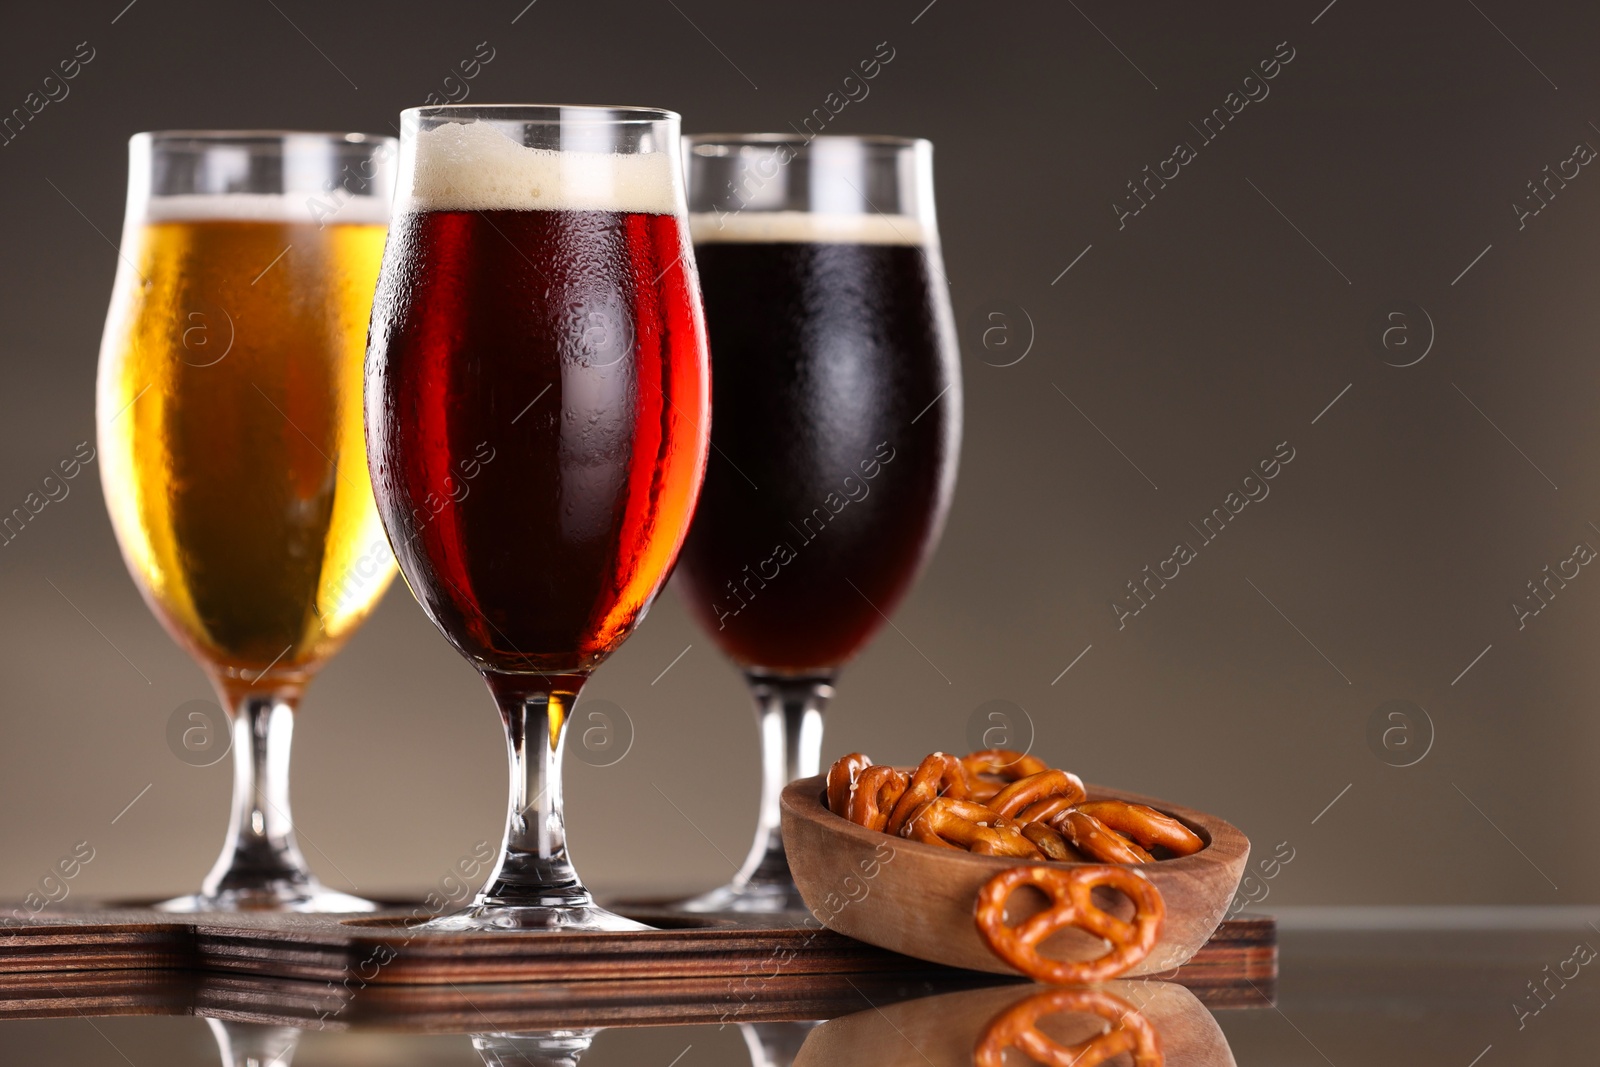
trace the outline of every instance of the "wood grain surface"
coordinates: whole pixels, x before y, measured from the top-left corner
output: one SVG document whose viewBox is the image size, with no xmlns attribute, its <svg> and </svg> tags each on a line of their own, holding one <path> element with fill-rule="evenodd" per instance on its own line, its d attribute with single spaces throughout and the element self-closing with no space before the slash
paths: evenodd
<svg viewBox="0 0 1600 1067">
<path fill-rule="evenodd" d="M 890 952 L 824 929 L 813 919 L 780 926 L 763 917 L 706 917 L 705 925 L 636 933 L 528 934 L 441 933 L 407 928 L 404 913 L 372 917 L 274 914 L 163 916 L 135 909 L 51 913 L 31 922 L 0 928 L 0 1013 L 29 1011 L 32 1004 L 82 995 L 112 1011 L 120 1001 L 177 973 L 240 980 L 242 990 L 266 988 L 260 983 L 287 979 L 312 1015 L 381 1003 L 437 1004 L 444 1014 L 472 1012 L 459 997 L 495 999 L 493 987 L 521 985 L 509 1002 L 566 1005 L 636 1003 L 638 1011 L 682 1011 L 683 999 L 765 1003 L 875 981 L 993 982 L 994 978 L 956 971 Z M 1250 995 L 1250 984 L 1263 988 L 1276 976 L 1276 928 L 1271 918 L 1231 920 L 1190 962 L 1163 975 L 1220 1000 Z M 667 916 L 636 910 L 645 922 Z"/>
</svg>

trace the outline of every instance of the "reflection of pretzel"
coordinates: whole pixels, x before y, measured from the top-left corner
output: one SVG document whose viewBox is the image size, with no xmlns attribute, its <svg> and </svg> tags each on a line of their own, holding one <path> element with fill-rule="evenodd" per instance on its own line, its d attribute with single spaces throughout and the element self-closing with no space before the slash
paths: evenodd
<svg viewBox="0 0 1600 1067">
<path fill-rule="evenodd" d="M 979 891 L 975 906 L 977 930 L 993 952 L 1017 970 L 1037 980 L 1060 984 L 1083 984 L 1116 977 L 1146 957 L 1159 939 L 1166 909 L 1158 888 L 1134 868 L 1111 866 L 1083 866 L 1067 868 L 1018 865 L 993 876 Z M 1111 943 L 1107 954 L 1088 961 L 1053 960 L 1037 954 L 1039 945 L 1063 927 L 1076 927 Z M 1013 927 L 1005 923 L 1005 905 L 1014 890 L 1023 885 L 1032 885 L 1050 898 L 1050 907 Z M 1132 921 L 1125 921 L 1102 910 L 1090 899 L 1093 888 L 1106 885 L 1125 894 L 1135 906 Z"/>
<path fill-rule="evenodd" d="M 906 824 L 903 835 L 924 843 L 951 848 L 963 848 L 977 854 L 1043 859 L 1046 855 L 1019 832 L 1014 823 L 997 816 L 985 806 L 969 801 L 938 797 L 918 807 Z"/>
<path fill-rule="evenodd" d="M 1083 785 L 1076 775 L 1060 770 L 1046 770 L 1019 779 L 1004 788 L 986 803 L 998 813 L 1007 818 L 1017 817 L 1021 821 L 1036 821 L 1040 818 L 1047 818 L 1082 801 L 1086 795 Z M 1031 812 L 1052 807 L 1053 811 L 1024 820 L 1019 814 L 1026 809 Z"/>
<path fill-rule="evenodd" d="M 1178 856 L 1189 855 L 1203 848 L 1205 843 L 1199 836 L 1174 818 L 1147 806 L 1112 800 L 1081 803 L 1078 810 L 1096 819 L 1110 829 L 1132 838 L 1148 849 L 1159 846 L 1167 849 Z"/>
<path fill-rule="evenodd" d="M 850 820 L 871 830 L 884 831 L 890 812 L 906 790 L 909 779 L 907 775 L 888 766 L 875 765 L 866 768 L 859 774 L 847 804 L 847 816 Z"/>
<path fill-rule="evenodd" d="M 872 765 L 870 758 L 860 753 L 852 753 L 842 757 L 831 766 L 827 776 L 827 798 L 829 810 L 842 816 L 847 814 L 851 792 L 861 772 Z"/>
<path fill-rule="evenodd" d="M 1070 810 L 1061 814 L 1051 825 L 1064 835 L 1075 847 L 1093 859 L 1108 863 L 1139 864 L 1154 862 L 1150 853 L 1138 845 L 1110 829 L 1096 818 L 1079 810 Z"/>
<path fill-rule="evenodd" d="M 917 808 L 937 797 L 946 797 L 958 800 L 968 800 L 967 776 L 960 760 L 953 756 L 940 752 L 928 755 L 911 775 L 908 787 L 894 807 L 884 828 L 885 833 L 898 836 Z"/>
<path fill-rule="evenodd" d="M 1008 1007 L 988 1024 L 974 1051 L 974 1067 L 1003 1067 L 1005 1051 L 1013 1046 L 1047 1067 L 1095 1067 L 1125 1052 L 1130 1053 L 1134 1067 L 1162 1067 L 1164 1057 L 1156 1031 L 1147 1018 L 1127 1001 L 1100 990 L 1058 989 L 1029 996 Z M 1088 1041 L 1067 1047 L 1040 1032 L 1035 1025 L 1041 1017 L 1064 1013 L 1094 1014 L 1110 1024 L 1109 1028 Z"/>
</svg>

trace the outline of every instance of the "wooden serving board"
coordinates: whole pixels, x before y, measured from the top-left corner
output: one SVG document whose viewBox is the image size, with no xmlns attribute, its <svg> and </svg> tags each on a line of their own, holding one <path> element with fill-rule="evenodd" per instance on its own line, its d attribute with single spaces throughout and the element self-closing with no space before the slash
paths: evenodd
<svg viewBox="0 0 1600 1067">
<path fill-rule="evenodd" d="M 649 979 L 459 985 L 371 986 L 354 996 L 342 996 L 325 983 L 289 979 L 146 970 L 56 972 L 24 976 L 0 976 L 0 1020 L 118 1016 L 196 1016 L 306 1030 L 369 1030 L 447 1034 L 645 1026 L 813 1021 L 890 1010 L 894 1004 L 959 992 L 997 992 L 1008 999 L 1035 987 L 996 976 L 942 968 L 928 973 L 782 976 L 765 981 L 754 998 L 735 978 Z M 1253 986 L 1199 987 L 1188 993 L 1211 1010 L 1271 1006 L 1275 983 L 1261 978 Z M 1141 980 L 1138 984 L 1171 988 L 1168 984 Z"/>
<path fill-rule="evenodd" d="M 0 927 L 0 981 L 71 972 L 172 971 L 321 983 L 342 999 L 386 987 L 465 986 L 538 982 L 564 985 L 643 980 L 718 980 L 750 999 L 762 995 L 773 979 L 826 976 L 958 974 L 962 973 L 874 947 L 822 928 L 812 918 L 786 926 L 761 916 L 685 917 L 635 910 L 634 916 L 648 923 L 681 925 L 643 932 L 540 934 L 425 931 L 406 926 L 408 911 L 357 917 L 279 914 L 174 916 L 136 909 L 50 913 L 34 920 Z M 1276 925 L 1270 917 L 1229 920 L 1190 961 L 1156 976 L 1196 988 L 1250 990 L 1277 977 Z"/>
<path fill-rule="evenodd" d="M 342 999 L 323 983 L 213 975 L 199 976 L 192 997 L 192 1013 L 220 1019 L 321 1030 L 376 1029 L 429 1033 L 527 1032 L 539 1030 L 820 1020 L 917 998 L 985 986 L 992 980 L 969 972 L 948 971 L 920 976 L 883 974 L 782 976 L 764 981 L 757 997 L 740 988 L 738 978 L 639 979 L 461 985 L 373 986 Z"/>
<path fill-rule="evenodd" d="M 101 970 L 0 976 L 0 1019 L 191 1015 L 303 1029 L 378 1029 L 426 1033 L 464 1033 L 598 1027 L 816 1020 L 907 1000 L 993 985 L 989 976 L 951 970 L 919 975 L 884 974 L 781 976 L 765 981 L 755 998 L 730 978 L 647 979 L 459 985 L 371 986 L 354 994 L 325 982 L 200 973 L 191 970 Z"/>
<path fill-rule="evenodd" d="M 123 969 L 67 971 L 0 975 L 0 1019 L 9 1019 L 188 1014 L 193 1000 L 193 988 L 199 976 L 192 971 Z"/>
<path fill-rule="evenodd" d="M 143 909 L 116 909 L 46 913 L 29 920 L 18 920 L 0 925 L 0 976 L 59 971 L 149 969 L 187 969 L 194 963 L 194 931 L 191 921 Z"/>
</svg>

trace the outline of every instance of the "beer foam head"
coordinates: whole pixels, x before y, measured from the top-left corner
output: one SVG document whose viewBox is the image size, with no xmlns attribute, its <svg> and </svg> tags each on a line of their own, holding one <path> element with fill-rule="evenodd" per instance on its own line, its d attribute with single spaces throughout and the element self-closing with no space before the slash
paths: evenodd
<svg viewBox="0 0 1600 1067">
<path fill-rule="evenodd" d="M 690 231 L 694 244 L 731 243 L 843 243 L 920 246 L 931 243 L 929 231 L 917 217 L 906 215 L 823 213 L 792 211 L 744 211 L 740 212 L 698 212 L 690 215 Z"/>
<path fill-rule="evenodd" d="M 334 193 L 298 194 L 190 194 L 152 197 L 143 202 L 140 222 L 180 221 L 247 221 L 318 225 L 342 224 L 384 224 L 388 222 L 390 206 L 386 199 L 372 196 L 354 196 L 341 191 Z"/>
<path fill-rule="evenodd" d="M 673 181 L 672 159 L 664 152 L 625 154 L 533 148 L 518 143 L 490 121 L 449 123 L 418 131 L 410 147 L 413 165 L 404 167 L 395 203 L 396 211 L 467 210 L 594 210 L 668 214 L 682 213 L 679 188 Z"/>
</svg>

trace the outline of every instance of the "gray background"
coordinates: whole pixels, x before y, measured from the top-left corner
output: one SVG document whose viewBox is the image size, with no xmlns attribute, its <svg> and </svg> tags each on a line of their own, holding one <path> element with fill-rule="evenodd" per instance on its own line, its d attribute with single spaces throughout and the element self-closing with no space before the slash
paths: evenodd
<svg viewBox="0 0 1600 1067">
<path fill-rule="evenodd" d="M 1592 636 L 1600 627 L 1600 579 L 1585 571 L 1521 631 L 1510 603 L 1583 540 L 1600 547 L 1595 285 L 1600 179 L 1586 168 L 1520 231 L 1511 204 L 1581 141 L 1600 146 L 1593 6 L 1489 3 L 1103 4 L 826 3 L 779 7 L 686 0 L 626 4 L 506 3 L 343 5 L 271 0 L 234 5 L 119 0 L 10 10 L 0 42 L 0 110 L 16 106 L 83 39 L 97 51 L 76 81 L 0 152 L 4 390 L 0 392 L 0 510 L 10 510 L 93 429 L 93 372 L 122 209 L 127 135 L 163 126 L 389 129 L 400 107 L 420 103 L 483 40 L 496 49 L 470 100 L 647 103 L 681 110 L 687 131 L 785 129 L 812 111 L 883 40 L 896 57 L 829 129 L 932 137 L 945 251 L 962 336 L 967 423 L 959 486 L 944 543 L 895 621 L 843 675 L 825 749 L 901 761 L 964 743 L 974 708 L 1007 699 L 1032 716 L 1038 753 L 1087 777 L 1213 810 L 1241 825 L 1264 853 L 1286 840 L 1296 856 L 1270 884 L 1269 904 L 1593 902 L 1600 862 L 1585 820 L 1600 798 Z M 214 858 L 227 819 L 228 763 L 197 770 L 169 753 L 164 730 L 174 707 L 210 695 L 203 677 L 150 617 L 119 560 L 92 470 L 0 552 L 0 897 L 21 896 L 80 839 L 97 849 L 72 891 L 83 899 L 191 890 Z M 367 893 L 420 891 L 501 826 L 504 778 L 500 731 L 483 688 L 398 586 L 307 696 L 295 754 L 296 819 L 311 861 L 330 884 Z M 637 737 L 624 761 L 603 769 L 568 760 L 571 837 L 582 869 L 600 890 L 706 888 L 729 875 L 753 828 L 757 743 L 741 681 L 669 593 L 588 691 L 627 709 Z M 1124 630 L 1109 605 L 1283 441 L 1295 461 Z M 1122 230 L 1109 207 L 1145 164 L 1154 165 L 1284 40 L 1296 58 Z M 1420 764 L 1396 769 L 1366 739 L 1374 709 L 1395 698 L 1426 708 L 1435 736 Z M 1370 322 L 1405 300 L 1424 307 L 1437 338 L 1415 366 L 1371 341 Z M 1416 354 L 1430 328 L 1413 312 L 1406 324 Z"/>
</svg>

